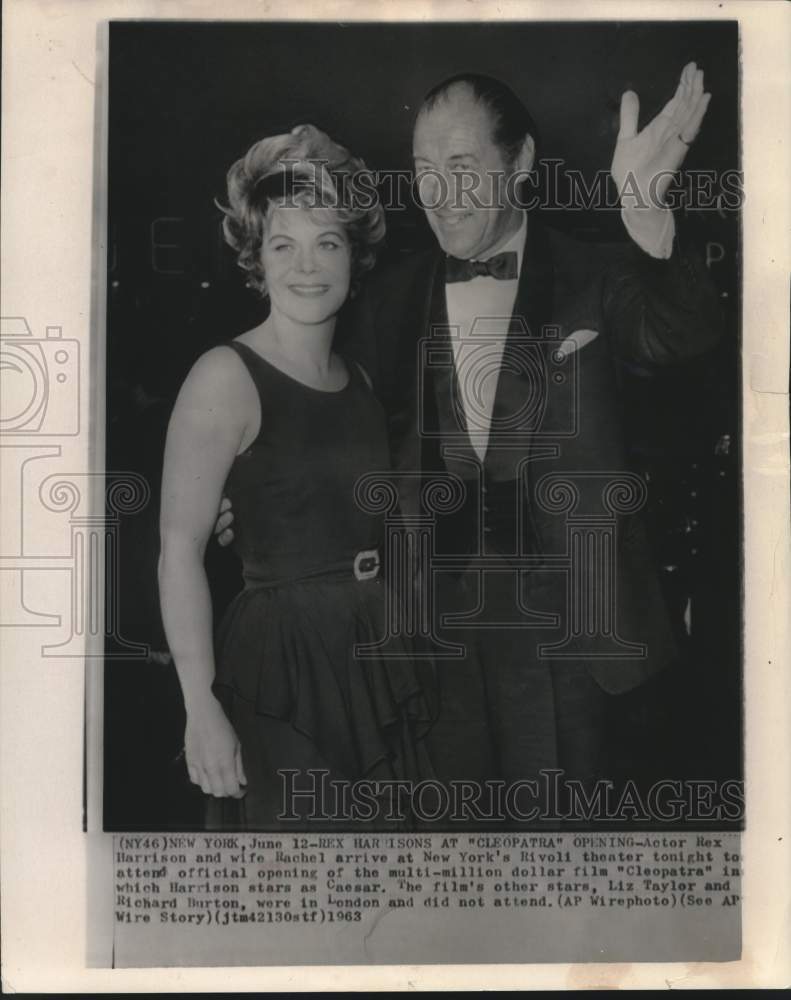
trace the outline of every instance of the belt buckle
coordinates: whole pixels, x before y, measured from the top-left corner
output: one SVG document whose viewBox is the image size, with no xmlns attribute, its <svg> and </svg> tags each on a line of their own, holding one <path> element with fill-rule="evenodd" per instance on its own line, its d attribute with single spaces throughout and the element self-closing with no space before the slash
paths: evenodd
<svg viewBox="0 0 791 1000">
<path fill-rule="evenodd" d="M 372 579 L 378 577 L 380 566 L 380 559 L 378 549 L 372 549 L 370 550 L 363 550 L 357 553 L 354 559 L 353 570 L 355 578 L 360 581 Z"/>
</svg>

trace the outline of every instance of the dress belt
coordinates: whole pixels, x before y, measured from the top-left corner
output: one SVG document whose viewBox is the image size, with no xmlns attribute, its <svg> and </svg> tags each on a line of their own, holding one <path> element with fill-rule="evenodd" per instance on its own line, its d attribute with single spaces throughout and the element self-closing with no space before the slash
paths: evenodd
<svg viewBox="0 0 791 1000">
<path fill-rule="evenodd" d="M 352 560 L 343 560 L 297 575 L 287 575 L 275 579 L 259 572 L 253 567 L 247 567 L 242 571 L 246 589 L 272 589 L 302 582 L 335 581 L 341 582 L 350 580 L 365 581 L 375 579 L 379 576 L 381 564 L 379 549 L 366 549 L 358 552 Z"/>
</svg>

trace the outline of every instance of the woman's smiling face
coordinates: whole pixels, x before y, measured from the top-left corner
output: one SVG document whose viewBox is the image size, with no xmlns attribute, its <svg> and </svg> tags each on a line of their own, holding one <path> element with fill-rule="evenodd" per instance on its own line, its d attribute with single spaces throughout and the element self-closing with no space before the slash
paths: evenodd
<svg viewBox="0 0 791 1000">
<path fill-rule="evenodd" d="M 293 321 L 308 325 L 323 323 L 335 315 L 348 297 L 351 277 L 351 248 L 345 227 L 329 209 L 316 210 L 290 205 L 273 208 L 267 219 L 261 253 L 268 294 L 273 308 Z"/>
</svg>

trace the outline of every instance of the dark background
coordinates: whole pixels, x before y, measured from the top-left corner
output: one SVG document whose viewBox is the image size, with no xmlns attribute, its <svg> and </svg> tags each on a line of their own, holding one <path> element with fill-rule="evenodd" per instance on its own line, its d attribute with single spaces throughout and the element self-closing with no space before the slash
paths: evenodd
<svg viewBox="0 0 791 1000">
<path fill-rule="evenodd" d="M 110 28 L 107 437 L 107 469 L 143 473 L 153 488 L 149 508 L 122 522 L 120 552 L 120 632 L 125 639 L 150 644 L 149 661 L 108 658 L 105 674 L 105 829 L 186 828 L 200 823 L 200 793 L 189 789 L 180 760 L 184 720 L 176 674 L 166 653 L 157 595 L 158 497 L 165 430 L 177 389 L 197 355 L 260 321 L 266 308 L 249 290 L 220 234 L 215 198 L 223 199 L 226 169 L 256 140 L 306 121 L 317 125 L 380 171 L 410 169 L 412 119 L 425 91 L 445 77 L 464 70 L 489 73 L 509 84 L 527 103 L 540 129 L 540 153 L 586 175 L 609 167 L 617 131 L 620 93 L 630 87 L 641 96 L 641 127 L 673 95 L 683 65 L 693 58 L 705 71 L 706 89 L 714 94 L 703 128 L 685 163 L 686 169 L 735 170 L 739 165 L 738 35 L 735 23 L 580 23 L 418 24 L 114 22 Z M 723 297 L 723 346 L 700 362 L 656 376 L 635 369 L 627 373 L 625 401 L 634 468 L 653 481 L 648 520 L 660 573 L 685 654 L 678 666 L 635 701 L 624 700 L 625 767 L 629 769 L 628 727 L 642 728 L 648 705 L 672 733 L 674 760 L 668 777 L 735 778 L 741 777 L 741 560 L 739 434 L 740 219 L 737 212 L 705 211 L 680 217 L 711 261 L 711 274 Z M 624 239 L 618 211 L 549 211 L 546 222 L 587 239 Z M 387 256 L 422 246 L 431 238 L 419 210 L 389 212 Z M 218 615 L 241 582 L 233 556 L 211 544 L 208 560 Z"/>
</svg>

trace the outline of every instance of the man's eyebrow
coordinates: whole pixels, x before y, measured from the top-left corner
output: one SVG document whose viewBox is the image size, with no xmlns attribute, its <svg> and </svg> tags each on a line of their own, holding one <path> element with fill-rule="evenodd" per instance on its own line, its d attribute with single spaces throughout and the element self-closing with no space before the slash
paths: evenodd
<svg viewBox="0 0 791 1000">
<path fill-rule="evenodd" d="M 466 160 L 477 160 L 476 154 L 472 152 L 458 152 L 460 153 L 455 153 L 448 157 L 446 162 L 456 162 Z M 417 152 L 413 152 L 413 160 L 424 162 L 431 164 L 433 163 L 429 158 Z"/>
</svg>

